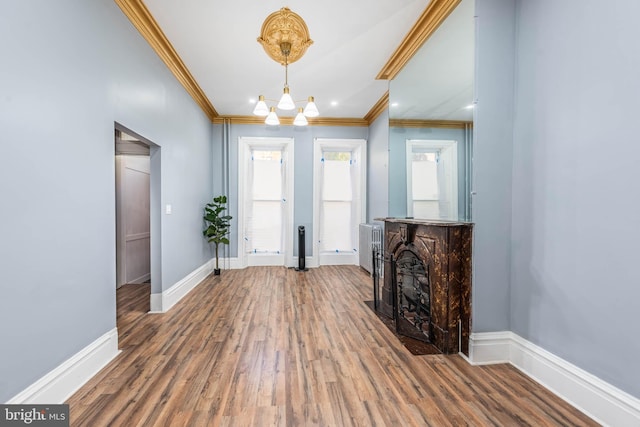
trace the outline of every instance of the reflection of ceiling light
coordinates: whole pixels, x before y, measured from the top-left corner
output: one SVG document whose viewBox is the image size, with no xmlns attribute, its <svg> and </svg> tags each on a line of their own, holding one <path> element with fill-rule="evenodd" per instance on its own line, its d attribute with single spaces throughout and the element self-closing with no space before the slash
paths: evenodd
<svg viewBox="0 0 640 427">
<path fill-rule="evenodd" d="M 288 65 L 302 57 L 309 45 L 313 43 L 309 38 L 308 30 L 306 24 L 301 17 L 286 8 L 282 8 L 281 10 L 273 13 L 267 17 L 262 26 L 261 35 L 258 40 L 263 46 L 266 52 L 271 58 L 285 66 L 285 82 L 282 96 L 277 105 L 278 110 L 296 110 L 296 103 L 305 101 L 293 101 L 288 84 Z M 253 115 L 266 116 L 265 123 L 269 125 L 279 125 L 279 121 L 275 107 L 268 107 L 264 96 L 260 95 L 253 111 Z M 293 124 L 300 127 L 308 124 L 306 117 L 317 117 L 319 113 L 313 97 L 309 95 L 306 107 L 304 109 L 300 107 Z"/>
<path fill-rule="evenodd" d="M 473 109 L 474 107 L 474 105 L 472 104 L 470 105 L 469 105 L 463 108 L 468 109 Z"/>
<path fill-rule="evenodd" d="M 394 102 L 389 105 L 392 107 L 397 107 L 399 105 L 398 102 Z"/>
</svg>

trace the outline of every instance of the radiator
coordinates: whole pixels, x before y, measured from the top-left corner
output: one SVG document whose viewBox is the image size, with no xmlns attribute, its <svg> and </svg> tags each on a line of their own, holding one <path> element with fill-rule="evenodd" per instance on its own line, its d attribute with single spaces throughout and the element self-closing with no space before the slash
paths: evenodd
<svg viewBox="0 0 640 427">
<path fill-rule="evenodd" d="M 359 265 L 371 274 L 373 273 L 373 249 L 375 248 L 380 255 L 382 251 L 382 228 L 380 225 L 370 224 L 359 224 Z M 379 277 L 380 275 L 381 271 L 377 271 Z"/>
</svg>

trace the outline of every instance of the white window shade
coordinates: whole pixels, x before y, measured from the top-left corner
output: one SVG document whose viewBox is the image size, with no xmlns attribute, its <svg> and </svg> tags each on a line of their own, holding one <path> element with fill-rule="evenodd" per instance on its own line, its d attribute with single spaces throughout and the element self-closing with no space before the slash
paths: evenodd
<svg viewBox="0 0 640 427">
<path fill-rule="evenodd" d="M 250 253 L 273 253 L 278 254 L 283 251 L 284 237 L 283 224 L 285 212 L 284 199 L 286 179 L 283 156 L 281 151 L 253 150 L 247 166 L 248 192 L 245 202 L 245 252 Z"/>
<path fill-rule="evenodd" d="M 249 218 L 248 227 L 249 230 L 247 238 L 250 244 L 246 246 L 248 252 L 261 253 L 280 253 L 282 250 L 282 203 L 279 201 L 254 201 L 252 205 L 252 211 L 253 215 Z"/>
<path fill-rule="evenodd" d="M 323 200 L 339 201 L 351 201 L 353 192 L 350 165 L 350 161 L 342 160 L 325 160 L 323 168 L 322 197 Z"/>
<path fill-rule="evenodd" d="M 412 161 L 412 191 L 414 200 L 438 200 L 438 167 L 436 161 L 427 160 Z"/>
<path fill-rule="evenodd" d="M 320 250 L 324 252 L 331 252 L 352 251 L 354 247 L 352 221 L 354 183 L 352 167 L 351 153 L 338 153 L 343 156 L 338 156 L 333 153 L 329 153 L 336 155 L 332 157 L 344 157 L 340 160 L 327 160 L 325 155 L 322 170 L 322 195 L 320 216 L 321 220 L 320 229 Z"/>
<path fill-rule="evenodd" d="M 280 200 L 282 197 L 282 182 L 283 180 L 281 162 L 281 157 L 279 154 L 276 158 L 270 159 L 263 159 L 258 156 L 259 152 L 254 152 L 254 157 L 252 162 L 254 171 L 253 175 L 254 177 L 252 185 L 252 198 L 255 200 Z"/>
</svg>

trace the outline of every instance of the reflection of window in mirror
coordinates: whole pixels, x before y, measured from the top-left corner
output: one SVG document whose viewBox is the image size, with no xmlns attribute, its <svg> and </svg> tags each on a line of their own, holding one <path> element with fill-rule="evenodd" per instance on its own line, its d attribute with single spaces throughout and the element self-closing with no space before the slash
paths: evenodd
<svg viewBox="0 0 640 427">
<path fill-rule="evenodd" d="M 458 216 L 457 142 L 440 140 L 406 140 L 407 186 L 407 212 L 409 217 L 428 219 L 457 220 Z"/>
</svg>

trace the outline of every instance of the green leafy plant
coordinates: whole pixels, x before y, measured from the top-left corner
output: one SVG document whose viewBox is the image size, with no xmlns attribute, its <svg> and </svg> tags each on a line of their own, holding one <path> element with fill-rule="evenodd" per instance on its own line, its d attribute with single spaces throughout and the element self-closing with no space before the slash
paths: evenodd
<svg viewBox="0 0 640 427">
<path fill-rule="evenodd" d="M 205 206 L 203 219 L 204 219 L 206 228 L 203 230 L 203 234 L 209 243 L 215 243 L 215 257 L 216 261 L 215 266 L 216 274 L 219 274 L 219 244 L 229 244 L 228 236 L 230 227 L 230 222 L 232 216 L 223 214 L 227 209 L 227 197 L 222 195 L 214 198 L 213 201 Z"/>
</svg>

